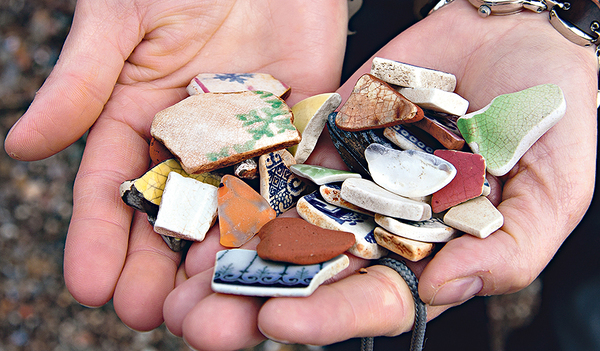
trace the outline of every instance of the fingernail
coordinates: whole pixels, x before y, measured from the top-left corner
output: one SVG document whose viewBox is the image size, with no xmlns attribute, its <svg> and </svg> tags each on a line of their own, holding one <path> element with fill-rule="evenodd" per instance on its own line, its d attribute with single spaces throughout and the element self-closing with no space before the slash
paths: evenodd
<svg viewBox="0 0 600 351">
<path fill-rule="evenodd" d="M 434 295 L 430 305 L 445 305 L 465 301 L 481 291 L 483 287 L 483 282 L 481 278 L 477 277 L 466 277 L 464 278 L 460 278 L 446 283 L 439 288 Z"/>
</svg>

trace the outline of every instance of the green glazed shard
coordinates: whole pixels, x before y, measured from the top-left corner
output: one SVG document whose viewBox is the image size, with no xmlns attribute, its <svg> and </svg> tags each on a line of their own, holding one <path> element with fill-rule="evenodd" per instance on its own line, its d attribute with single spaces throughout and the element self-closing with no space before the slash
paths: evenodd
<svg viewBox="0 0 600 351">
<path fill-rule="evenodd" d="M 334 182 L 340 182 L 346 179 L 351 178 L 362 178 L 360 174 L 352 172 L 331 169 L 319 166 L 304 164 L 295 164 L 290 166 L 290 170 L 295 174 L 301 177 L 308 178 L 316 184 L 321 185 Z"/>
<path fill-rule="evenodd" d="M 497 176 L 502 176 L 509 172 L 523 155 L 539 138 L 562 118 L 566 111 L 566 102 L 561 88 L 553 84 L 543 84 L 514 93 L 501 95 L 493 99 L 489 105 L 480 110 L 466 115 L 458 119 L 457 125 L 464 138 L 474 153 L 482 155 L 486 161 L 488 173 Z"/>
</svg>

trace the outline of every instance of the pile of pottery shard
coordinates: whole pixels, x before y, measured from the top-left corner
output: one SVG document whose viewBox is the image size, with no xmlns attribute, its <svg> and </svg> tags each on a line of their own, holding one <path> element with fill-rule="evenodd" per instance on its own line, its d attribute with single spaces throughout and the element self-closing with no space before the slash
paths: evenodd
<svg viewBox="0 0 600 351">
<path fill-rule="evenodd" d="M 212 288 L 217 292 L 263 296 L 305 296 L 311 294 L 318 285 L 347 267 L 349 261 L 346 252 L 364 259 L 379 259 L 391 251 L 411 261 L 417 261 L 434 253 L 435 247 L 464 234 L 484 238 L 503 226 L 503 216 L 486 197 L 491 192 L 485 171 L 496 176 L 505 175 L 531 146 L 565 114 L 566 104 L 561 90 L 557 85 L 547 84 L 496 97 L 484 109 L 466 114 L 469 102 L 455 93 L 456 78 L 451 74 L 375 57 L 370 73 L 359 78 L 352 93 L 342 106 L 338 93 L 316 95 L 299 102 L 290 109 L 284 102 L 291 89 L 268 74 L 199 74 L 188 85 L 189 97 L 155 115 L 151 128 L 150 154 L 154 166 L 138 179 L 125 181 L 120 189 L 124 202 L 147 215 L 150 222 L 173 251 L 184 250 L 192 241 L 201 241 L 218 219 L 221 245 L 226 249 L 217 253 Z M 326 125 L 337 151 L 351 171 L 342 171 L 305 164 Z M 256 235 L 261 239 L 255 250 L 238 249 Z M 301 218 L 277 218 L 282 213 L 295 207 Z"/>
</svg>

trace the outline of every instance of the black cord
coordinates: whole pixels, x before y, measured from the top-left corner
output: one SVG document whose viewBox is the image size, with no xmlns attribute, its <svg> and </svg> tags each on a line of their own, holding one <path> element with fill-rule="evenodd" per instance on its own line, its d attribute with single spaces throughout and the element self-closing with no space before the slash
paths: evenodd
<svg viewBox="0 0 600 351">
<path fill-rule="evenodd" d="M 386 257 L 379 260 L 378 264 L 386 266 L 395 270 L 406 282 L 412 294 L 415 305 L 415 320 L 411 340 L 410 351 L 421 351 L 423 348 L 426 326 L 427 318 L 426 306 L 421 300 L 418 293 L 418 280 L 414 273 L 407 267 L 405 263 L 388 257 Z M 374 337 L 364 337 L 361 341 L 361 351 L 373 351 Z"/>
</svg>

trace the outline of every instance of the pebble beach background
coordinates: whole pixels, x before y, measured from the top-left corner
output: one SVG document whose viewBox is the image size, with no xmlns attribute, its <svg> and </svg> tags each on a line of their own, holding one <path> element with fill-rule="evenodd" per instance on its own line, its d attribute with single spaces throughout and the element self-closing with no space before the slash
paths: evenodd
<svg viewBox="0 0 600 351">
<path fill-rule="evenodd" d="M 0 351 L 27 350 L 138 350 L 143 351 L 166 350 L 190 350 L 181 339 L 170 334 L 164 326 L 150 332 L 142 333 L 130 330 L 117 317 L 110 303 L 100 308 L 92 309 L 81 306 L 71 297 L 64 284 L 62 269 L 64 243 L 72 208 L 72 185 L 85 144 L 83 138 L 60 153 L 45 160 L 28 163 L 15 161 L 2 152 L 0 156 Z M 75 0 L 0 0 L 0 134 L 3 140 L 10 128 L 26 109 L 56 61 L 71 23 Z M 436 350 L 436 338 L 446 349 L 475 350 L 504 350 L 507 335 L 513 330 L 530 323 L 539 309 L 542 284 L 539 280 L 518 294 L 484 299 L 476 298 L 430 324 L 426 349 Z M 448 327 L 460 329 L 453 320 L 471 319 L 472 328 L 478 327 L 472 342 L 457 348 L 448 347 Z M 365 54 L 352 56 L 346 63 L 344 70 L 346 77 L 377 48 L 378 43 L 368 40 L 373 49 L 351 41 L 347 44 L 350 51 L 361 45 Z M 320 348 L 297 345 L 284 346 L 274 343 L 264 343 L 253 350 L 316 350 Z M 380 1 L 381 12 L 374 15 L 367 9 L 374 4 L 365 3 L 356 18 L 372 16 L 390 16 L 384 5 L 391 6 L 392 1 Z M 357 38 L 370 38 L 372 27 L 361 27 L 351 21 L 350 26 Z M 384 42 L 410 24 L 412 14 L 403 22 L 398 20 L 388 36 L 380 39 Z M 355 340 L 351 348 L 340 344 L 332 349 L 359 349 Z M 407 346 L 407 335 L 397 342 Z M 382 350 L 391 348 L 380 346 Z"/>
</svg>

